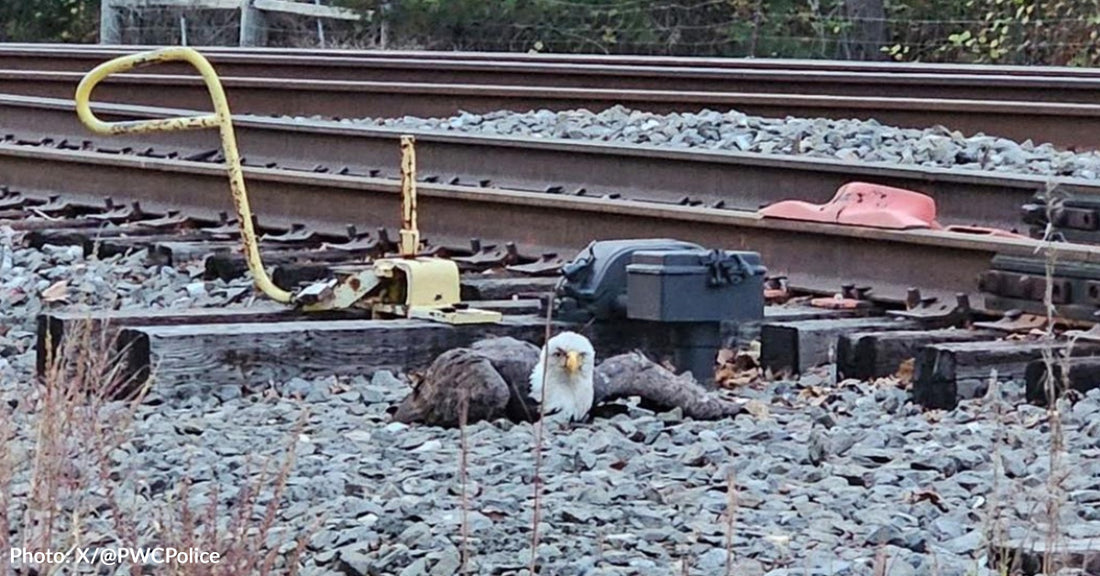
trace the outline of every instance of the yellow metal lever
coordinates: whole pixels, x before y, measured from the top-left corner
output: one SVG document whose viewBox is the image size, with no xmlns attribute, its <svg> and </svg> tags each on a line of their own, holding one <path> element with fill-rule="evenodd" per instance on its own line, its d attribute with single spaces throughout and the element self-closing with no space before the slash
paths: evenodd
<svg viewBox="0 0 1100 576">
<path fill-rule="evenodd" d="M 95 133 L 107 135 L 219 128 L 232 195 L 240 228 L 244 253 L 257 287 L 269 297 L 280 302 L 290 302 L 292 294 L 277 287 L 266 273 L 259 253 L 238 150 L 227 99 L 217 74 L 207 59 L 194 49 L 183 47 L 172 47 L 115 58 L 94 68 L 82 80 L 76 89 L 75 102 L 78 116 L 85 126 Z M 215 111 L 211 114 L 187 117 L 119 122 L 102 122 L 90 110 L 90 95 L 95 86 L 110 75 L 149 64 L 180 60 L 188 62 L 198 70 L 205 82 L 211 97 Z"/>
<path fill-rule="evenodd" d="M 400 233 L 400 255 L 407 258 L 416 257 L 420 249 L 420 240 L 417 219 L 418 210 L 417 205 L 415 144 L 415 138 L 411 135 L 402 135 L 400 140 L 402 156 L 401 163 L 402 211 L 402 227 Z"/>
</svg>

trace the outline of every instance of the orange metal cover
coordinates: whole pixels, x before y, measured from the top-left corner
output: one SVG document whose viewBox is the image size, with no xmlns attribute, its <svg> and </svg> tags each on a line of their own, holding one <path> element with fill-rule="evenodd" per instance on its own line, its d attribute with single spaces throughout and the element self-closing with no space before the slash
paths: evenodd
<svg viewBox="0 0 1100 576">
<path fill-rule="evenodd" d="M 861 182 L 852 182 L 842 186 L 828 203 L 816 204 L 800 201 L 783 201 L 761 209 L 760 214 L 765 217 L 894 229 L 923 228 L 939 228 L 935 221 L 936 213 L 935 203 L 930 197 L 915 191 Z"/>
</svg>

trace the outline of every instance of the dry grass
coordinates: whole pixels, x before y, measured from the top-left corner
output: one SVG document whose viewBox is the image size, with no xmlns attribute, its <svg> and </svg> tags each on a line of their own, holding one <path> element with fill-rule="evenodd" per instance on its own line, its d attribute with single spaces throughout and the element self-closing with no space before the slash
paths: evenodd
<svg viewBox="0 0 1100 576">
<path fill-rule="evenodd" d="M 539 418 L 536 424 L 536 438 L 534 448 L 534 456 L 535 460 L 533 482 L 534 489 L 532 523 L 531 552 L 528 570 L 531 575 L 536 574 L 540 533 L 539 528 L 541 520 L 541 476 L 543 437 L 545 425 L 545 401 L 546 385 L 540 387 L 541 393 Z M 544 346 L 548 345 L 552 336 L 553 310 L 552 305 L 554 294 L 550 293 L 547 300 L 548 304 L 545 320 Z M 545 383 L 546 372 L 549 363 L 544 361 L 542 378 Z"/>
<path fill-rule="evenodd" d="M 1066 448 L 1059 397 L 1063 391 L 1068 389 L 1068 364 L 1075 341 L 1071 337 L 1066 348 L 1056 351 L 1056 344 L 1063 339 L 1056 328 L 1065 323 L 1054 303 L 1054 278 L 1059 256 L 1058 244 L 1052 222 L 1064 199 L 1055 185 L 1049 185 L 1044 193 L 1048 224 L 1036 253 L 1043 256 L 1045 278 L 1043 302 L 1046 326 L 1036 337 L 1045 344 L 1042 351 L 1044 393 L 1047 399 L 1046 420 L 1049 430 L 1049 442 L 1047 450 L 1048 474 L 1043 497 L 1045 501 L 1033 511 L 1035 519 L 1026 532 L 1032 533 L 1037 526 L 1042 527 L 1040 536 L 1046 551 L 1056 550 L 1062 541 L 1061 517 L 1066 503 L 1065 482 L 1068 472 L 1063 460 Z M 1004 471 L 1000 449 L 1008 442 L 1005 426 L 1005 417 L 995 372 L 991 377 L 988 399 L 993 403 L 994 434 L 993 443 L 993 482 L 987 508 L 985 532 L 992 552 L 995 545 L 1005 541 L 1008 527 L 1003 524 L 1002 501 L 1012 501 L 1003 492 L 1001 482 Z M 1003 548 L 991 560 L 1003 575 L 1017 574 L 1021 569 L 1021 557 Z M 1041 570 L 1048 575 L 1058 571 L 1057 554 L 1043 554 Z"/>
<path fill-rule="evenodd" d="M 725 549 L 726 553 L 725 572 L 726 576 L 734 576 L 733 569 L 733 549 L 734 533 L 738 503 L 738 494 L 736 486 L 736 477 L 735 473 L 732 469 L 728 472 L 726 481 L 727 485 L 727 491 L 725 537 Z"/>
<path fill-rule="evenodd" d="M 284 541 L 269 547 L 266 542 L 276 526 L 279 507 L 295 462 L 295 445 L 305 426 L 308 414 L 303 410 L 283 452 L 282 462 L 266 461 L 254 481 L 242 487 L 232 507 L 223 510 L 218 507 L 217 483 L 211 483 L 216 491 L 207 497 L 206 506 L 198 510 L 192 509 L 189 500 L 191 484 L 189 478 L 183 480 L 178 498 L 179 514 L 173 515 L 174 507 L 165 508 L 166 515 L 160 523 L 160 544 L 180 549 L 217 550 L 221 552 L 222 561 L 216 565 L 198 565 L 188 568 L 187 576 L 209 576 L 243 574 L 272 574 L 283 548 L 293 542 L 284 567 L 278 570 L 279 574 L 297 574 L 299 558 L 307 543 L 309 537 L 319 524 L 319 518 L 293 541 Z M 270 489 L 270 495 L 263 507 L 263 514 L 257 518 L 254 512 L 265 489 Z M 218 530 L 223 516 L 229 516 L 225 530 Z"/>
<path fill-rule="evenodd" d="M 153 510 L 142 510 L 162 519 L 153 534 L 126 504 L 137 499 L 135 483 L 127 482 L 134 471 L 121 467 L 115 454 L 135 436 L 133 424 L 152 381 L 139 387 L 123 378 L 122 363 L 106 330 L 88 323 L 65 338 L 36 383 L 13 386 L 20 393 L 18 406 L 0 405 L 0 549 L 20 547 L 32 551 L 62 551 L 89 546 L 148 548 L 171 547 L 221 553 L 222 562 L 215 564 L 181 564 L 150 567 L 130 566 L 131 573 L 166 573 L 180 576 L 270 574 L 280 556 L 278 546 L 266 546 L 276 523 L 285 485 L 294 465 L 294 445 L 305 422 L 305 412 L 281 459 L 267 462 L 256 480 L 241 488 L 238 500 L 226 510 L 218 507 L 218 493 L 211 494 L 200 511 L 189 508 L 190 483 L 184 480 L 170 500 L 152 503 Z M 308 534 L 302 534 L 287 555 L 285 573 L 294 574 Z M 259 518 L 253 511 L 265 490 L 271 495 Z M 111 534 L 94 533 L 92 526 L 96 520 L 109 523 Z M 73 566 L 43 566 L 39 574 L 56 574 Z M 5 563 L 9 572 L 17 567 Z M 219 523 L 228 527 L 219 531 Z"/>
<path fill-rule="evenodd" d="M 468 421 L 469 403 L 468 390 L 463 390 L 462 402 L 459 419 L 460 451 L 459 473 L 460 477 L 461 501 L 460 536 L 460 561 L 459 574 L 466 574 L 469 558 L 469 526 L 468 521 L 469 501 L 467 484 L 468 474 L 468 461 L 469 449 L 466 428 Z"/>
<path fill-rule="evenodd" d="M 1058 248 L 1054 238 L 1052 225 L 1064 199 L 1055 185 L 1049 185 L 1045 191 L 1047 221 L 1048 225 L 1043 237 L 1041 247 L 1044 258 L 1044 272 L 1045 276 L 1043 301 L 1046 314 L 1046 329 L 1041 337 L 1048 345 L 1043 350 L 1043 359 L 1046 369 L 1047 418 L 1050 432 L 1046 514 L 1047 530 L 1045 536 L 1046 551 L 1051 551 L 1055 549 L 1061 537 L 1060 516 L 1065 497 L 1062 457 L 1065 449 L 1062 422 L 1058 407 L 1059 389 L 1064 390 L 1068 388 L 1065 381 L 1058 385 L 1055 366 L 1057 360 L 1053 346 L 1057 337 L 1054 330 L 1058 315 L 1053 299 L 1054 274 L 1058 258 Z M 1043 573 L 1053 574 L 1056 568 L 1052 563 L 1054 555 L 1047 553 L 1043 561 Z M 1062 377 L 1069 377 L 1068 364 L 1062 364 Z M 1066 350 L 1063 357 L 1066 363 L 1072 355 L 1072 350 Z"/>
</svg>

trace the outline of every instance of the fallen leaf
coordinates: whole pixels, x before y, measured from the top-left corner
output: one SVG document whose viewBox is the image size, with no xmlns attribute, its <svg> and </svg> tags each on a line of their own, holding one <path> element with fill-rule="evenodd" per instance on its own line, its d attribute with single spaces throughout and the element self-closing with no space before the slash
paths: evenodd
<svg viewBox="0 0 1100 576">
<path fill-rule="evenodd" d="M 907 389 L 907 384 L 905 383 L 895 375 L 883 377 L 877 379 L 872 382 L 872 385 L 877 388 L 894 388 Z"/>
<path fill-rule="evenodd" d="M 908 388 L 912 383 L 915 373 L 915 358 L 910 358 L 901 362 L 895 375 L 901 387 Z"/>
<path fill-rule="evenodd" d="M 26 293 L 19 289 L 13 289 L 8 292 L 6 299 L 10 304 L 17 304 L 21 303 L 26 300 Z"/>
<path fill-rule="evenodd" d="M 754 347 L 750 344 L 749 348 L 744 350 L 720 349 L 717 358 L 717 367 L 715 371 L 715 382 L 719 387 L 728 388 L 736 388 L 760 382 L 762 375 L 758 361 L 759 355 L 759 344 Z"/>
<path fill-rule="evenodd" d="M 929 502 L 941 511 L 945 513 L 949 511 L 941 496 L 937 493 L 931 490 L 918 490 L 911 493 L 907 499 L 909 503 Z"/>
<path fill-rule="evenodd" d="M 509 516 L 505 513 L 496 511 L 484 511 L 483 514 L 491 520 L 495 522 L 506 519 Z"/>
<path fill-rule="evenodd" d="M 943 418 L 945 413 L 943 410 L 933 409 L 934 410 L 929 410 L 924 413 L 925 419 L 930 423 L 936 423 L 940 422 Z"/>
<path fill-rule="evenodd" d="M 351 390 L 350 383 L 340 380 L 337 376 L 333 375 L 331 379 L 332 381 L 329 387 L 330 394 L 340 394 Z"/>
<path fill-rule="evenodd" d="M 826 387 L 813 386 L 811 385 L 799 391 L 798 396 L 799 399 L 813 406 L 820 406 L 833 397 L 833 389 Z"/>
<path fill-rule="evenodd" d="M 744 404 L 745 410 L 755 418 L 758 420 L 762 420 L 767 419 L 770 415 L 770 411 L 767 405 L 757 400 L 750 400 Z"/>
<path fill-rule="evenodd" d="M 67 280 L 63 280 L 56 282 L 47 288 L 41 293 L 41 297 L 44 302 L 54 302 L 67 300 L 69 293 Z"/>
</svg>

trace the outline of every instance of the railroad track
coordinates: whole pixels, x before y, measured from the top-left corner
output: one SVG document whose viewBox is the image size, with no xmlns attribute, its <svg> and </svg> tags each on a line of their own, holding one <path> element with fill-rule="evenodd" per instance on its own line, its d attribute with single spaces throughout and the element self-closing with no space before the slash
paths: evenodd
<svg viewBox="0 0 1100 576">
<path fill-rule="evenodd" d="M 848 280 L 874 287 L 879 296 L 899 302 L 909 286 L 919 286 L 944 296 L 960 287 L 975 291 L 977 277 L 995 253 L 1024 254 L 1036 247 L 1025 242 L 969 236 L 881 231 L 759 219 L 757 208 L 783 200 L 827 202 L 844 183 L 861 180 L 923 191 L 937 201 L 941 223 L 1012 229 L 1024 227 L 1020 209 L 1049 183 L 1044 178 L 920 168 L 879 167 L 846 162 L 727 153 L 662 150 L 642 147 L 419 133 L 418 138 L 426 193 L 438 199 L 426 211 L 432 230 L 453 240 L 479 236 L 567 252 L 579 249 L 576 231 L 596 225 L 583 221 L 608 219 L 603 237 L 636 237 L 640 234 L 727 238 L 736 246 L 774 245 L 764 253 L 802 289 L 829 293 Z M 207 203 L 213 198 L 228 210 L 219 168 L 209 165 L 221 159 L 208 134 L 195 132 L 102 138 L 89 135 L 71 111 L 71 101 L 5 97 L 0 98 L 0 120 L 7 129 L 0 152 L 8 186 L 47 195 L 64 192 L 135 199 L 212 213 Z M 353 223 L 369 229 L 383 224 L 395 213 L 392 191 L 399 172 L 394 146 L 400 131 L 310 121 L 239 117 L 235 123 L 265 216 L 285 224 L 297 219 L 331 230 Z M 102 105 L 96 111 L 106 119 L 153 118 L 193 114 L 179 110 Z M 950 238 L 943 251 L 960 262 L 941 265 L 921 254 L 924 245 L 936 245 L 941 237 Z M 1100 187 L 1088 180 L 1065 180 L 1064 190 L 1083 197 L 1096 197 Z M 1091 259 L 1088 246 L 1066 245 L 1071 259 Z M 908 244 L 914 254 L 896 262 L 888 254 Z M 950 271 L 941 281 L 921 277 L 937 267 Z M 864 263 L 842 266 L 845 251 L 857 253 Z M 831 248 L 813 239 L 817 233 L 845 245 Z M 311 189 L 320 202 L 288 188 Z M 51 162 L 67 165 L 65 172 L 46 169 Z M 670 223 L 650 225 L 664 214 Z M 849 269 L 867 271 L 862 275 L 848 276 Z M 556 206 L 572 212 L 554 215 Z"/>
<path fill-rule="evenodd" d="M 422 150 L 421 223 L 430 232 L 435 253 L 465 258 L 467 263 L 520 265 L 535 276 L 553 271 L 591 240 L 664 237 L 760 253 L 769 270 L 797 294 L 830 295 L 844 287 L 848 300 L 926 310 L 913 302 L 913 289 L 947 307 L 931 314 L 952 314 L 950 302 L 968 302 L 967 313 L 998 315 L 1014 305 L 1042 308 L 1041 276 L 1022 263 L 1048 247 L 1036 240 L 921 230 L 890 230 L 762 218 L 755 207 L 784 199 L 826 201 L 843 182 L 860 179 L 932 192 L 941 207 L 941 222 L 1003 227 L 1021 226 L 1020 211 L 1048 182 L 1038 178 L 890 167 L 744 154 L 677 152 L 589 143 L 533 142 L 515 139 L 424 134 L 418 134 Z M 224 233 L 228 223 L 217 215 L 230 209 L 221 159 L 202 134 L 92 138 L 76 121 L 70 101 L 6 95 L 0 99 L 0 118 L 9 132 L 0 145 L 0 166 L 9 190 L 2 201 L 13 209 L 35 213 L 65 208 L 85 220 L 23 224 L 18 227 L 85 230 L 76 235 L 83 244 L 150 249 L 170 261 L 235 248 L 235 243 L 201 233 L 182 239 L 133 232 L 133 227 L 100 225 L 114 213 L 120 221 L 149 212 L 176 210 Z M 395 147 L 398 131 L 321 122 L 241 116 L 235 121 L 247 158 L 245 173 L 262 223 L 274 234 L 265 246 L 290 268 L 279 277 L 285 282 L 312 279 L 319 261 L 322 268 L 373 255 L 396 235 L 384 231 L 400 210 Z M 1055 302 L 1076 322 L 1092 321 L 1088 298 L 1100 299 L 1100 282 L 1073 275 L 1055 280 Z M 189 115 L 187 111 L 103 104 L 96 111 L 108 120 Z M 1096 268 L 1100 248 L 1062 242 L 1057 247 L 1060 266 Z M 123 80 L 164 86 L 178 80 L 168 75 L 126 75 Z M 1095 183 L 1067 180 L 1065 188 L 1080 196 L 1096 196 Z M 343 247 L 311 252 L 316 246 L 292 242 L 302 238 L 324 238 Z M 233 261 L 207 273 L 243 272 L 241 258 Z M 348 224 L 375 234 L 339 235 Z M 121 207 L 135 200 L 142 206 L 124 218 Z M 110 99 L 110 87 L 128 86 L 120 81 L 99 91 Z M 190 98 L 206 100 L 204 89 L 192 91 Z M 991 271 L 995 261 L 1014 265 Z"/>
<path fill-rule="evenodd" d="M 538 297 L 556 285 L 558 269 L 589 240 L 666 236 L 711 246 L 760 252 L 785 299 L 802 294 L 830 294 L 843 285 L 848 304 L 835 311 L 829 304 L 766 307 L 764 322 L 752 324 L 762 342 L 765 367 L 800 373 L 836 357 L 844 374 L 864 378 L 886 375 L 910 354 L 921 356 L 916 395 L 924 405 L 944 408 L 981 391 L 958 386 L 993 365 L 1007 378 L 1022 377 L 1046 346 L 1066 347 L 1029 339 L 1002 339 L 1006 331 L 943 329 L 953 323 L 1003 312 L 981 296 L 977 281 L 995 258 L 1032 256 L 1040 243 L 918 231 L 889 231 L 788 221 L 766 221 L 749 212 L 424 183 L 420 188 L 421 225 L 430 232 L 426 253 L 458 260 L 468 272 L 463 281 L 464 300 L 478 308 L 506 313 L 503 323 L 458 329 L 439 325 L 358 319 L 354 312 L 303 315 L 284 305 L 197 311 L 54 312 L 39 320 L 39 370 L 48 365 L 48 347 L 90 320 L 110 329 L 127 353 L 128 378 L 143 379 L 154 364 L 161 387 L 189 383 L 199 374 L 220 386 L 253 385 L 253 374 L 313 374 L 336 369 L 341 372 L 422 365 L 443 350 L 493 332 L 536 339 L 543 329 Z M 27 189 L 0 194 L 0 226 L 31 233 L 32 244 L 77 244 L 102 257 L 147 249 L 156 263 L 180 267 L 204 259 L 205 278 L 233 279 L 247 271 L 232 221 L 216 217 L 211 199 L 226 197 L 223 167 L 159 157 L 165 150 L 123 155 L 0 143 L 4 174 L 38 175 Z M 394 250 L 396 234 L 384 229 L 400 211 L 399 181 L 267 168 L 245 168 L 248 184 L 260 212 L 261 246 L 277 285 L 290 290 Z M 1100 251 L 1088 246 L 1060 245 L 1060 264 L 1095 265 Z M 653 325 L 629 332 L 659 350 L 673 345 L 667 329 Z M 622 327 L 591 327 L 595 339 L 611 352 L 623 346 Z M 882 306 L 903 302 L 910 317 L 884 318 Z M 269 350 L 309 335 L 293 354 L 271 354 Z M 379 356 L 371 351 L 405 341 L 403 349 Z M 1085 344 L 1071 351 L 1090 360 L 1095 347 Z M 734 325 L 729 337 L 744 338 L 746 327 Z M 336 226 L 353 218 L 361 233 Z M 1042 395 L 1042 387 L 1029 381 L 1028 396 Z M 72 193 L 111 194 L 112 201 Z M 52 190 L 65 190 L 67 197 L 45 196 Z"/>
<path fill-rule="evenodd" d="M 462 112 L 486 113 L 498 110 L 524 111 L 538 109 L 561 110 L 577 109 L 602 110 L 617 105 L 658 113 L 735 109 L 748 114 L 770 117 L 787 116 L 872 119 L 899 127 L 926 127 L 939 124 L 969 135 L 981 132 L 1019 140 L 1049 142 L 1064 147 L 1090 148 L 1096 144 L 1091 135 L 1100 129 L 1100 105 L 1090 104 L 966 100 L 708 92 L 687 92 L 676 90 L 632 90 L 531 86 L 330 81 L 286 78 L 222 77 L 222 81 L 237 113 L 351 118 L 415 116 L 426 117 L 450 116 Z M 209 98 L 198 77 L 146 74 L 123 74 L 105 81 L 96 92 L 98 101 L 200 110 Z M 71 96 L 84 73 L 9 71 L 0 70 L 0 93 L 59 98 Z"/>
<path fill-rule="evenodd" d="M 759 156 L 417 133 L 421 173 L 419 209 L 426 253 L 458 262 L 463 305 L 504 315 L 499 323 L 455 325 L 411 319 L 369 319 L 356 310 L 310 313 L 252 296 L 236 224 L 231 221 L 224 167 L 208 133 L 98 138 L 77 125 L 70 101 L 0 96 L 0 267 L 12 238 L 34 246 L 76 245 L 99 257 L 146 251 L 153 262 L 188 271 L 149 304 L 170 301 L 182 291 L 198 308 L 65 310 L 60 307 L 72 275 L 74 297 L 89 290 L 79 270 L 97 268 L 66 249 L 16 255 L 15 263 L 45 262 L 22 279 L 0 286 L 0 301 L 17 290 L 37 316 L 38 374 L 49 373 L 52 358 L 93 334 L 112 347 L 111 377 L 132 385 L 155 381 L 156 402 L 167 404 L 179 438 L 216 437 L 220 431 L 185 422 L 177 405 L 224 420 L 212 407 L 246 395 L 245 405 L 264 397 L 262 418 L 271 420 L 270 396 L 294 394 L 296 378 L 318 379 L 327 394 L 348 394 L 341 384 L 379 370 L 421 370 L 442 352 L 494 334 L 539 342 L 547 329 L 545 304 L 561 280 L 561 265 L 592 239 L 672 237 L 706 246 L 760 252 L 770 275 L 762 316 L 717 323 L 725 347 L 759 341 L 759 365 L 748 387 L 777 375 L 831 368 L 794 384 L 769 384 L 773 415 L 801 414 L 812 445 L 821 420 L 882 404 L 881 416 L 850 418 L 875 424 L 905 417 L 921 434 L 932 426 L 969 426 L 995 408 L 965 406 L 956 415 L 914 414 L 908 399 L 928 408 L 954 409 L 959 401 L 985 397 L 989 380 L 999 380 L 996 398 L 1051 402 L 1044 378 L 1052 355 L 1067 385 L 1084 392 L 1100 383 L 1100 328 L 1064 339 L 1066 324 L 1090 324 L 1100 301 L 1100 247 L 920 230 L 888 230 L 761 218 L 756 205 L 790 197 L 821 202 L 848 180 L 870 180 L 929 192 L 939 201 L 942 222 L 1020 227 L 1020 207 L 1047 183 L 1037 178 Z M 247 160 L 244 171 L 262 237 L 259 243 L 275 283 L 286 290 L 359 269 L 397 251 L 400 192 L 396 131 L 242 116 L 234 122 Z M 355 393 L 339 403 L 304 402 L 323 410 L 298 440 L 317 444 L 313 459 L 360 462 L 357 445 L 385 444 L 382 411 L 363 417 L 361 407 L 390 400 Z M 656 358 L 687 347 L 668 323 L 593 318 L 588 323 L 561 315 L 554 328 L 583 330 L 603 357 L 641 348 Z M 334 436 L 337 443 L 353 445 L 346 459 L 325 445 L 334 426 L 325 411 L 355 415 L 350 429 L 360 432 L 365 421 L 372 436 Z M 100 105 L 96 114 L 107 120 L 174 116 L 187 111 Z M 1048 334 L 1047 325 L 1006 310 L 1021 303 L 1042 310 L 1049 298 L 1065 321 Z M 930 478 L 953 475 L 964 460 L 944 455 L 942 470 L 917 447 L 911 467 Z M 1065 180 L 1063 188 L 1083 197 L 1095 197 L 1095 182 Z M 1099 228 L 1095 214 L 1081 211 L 1066 216 L 1083 230 Z M 1022 427 L 1035 427 L 1034 411 L 1004 411 Z M 728 292 L 755 302 L 760 286 L 751 282 Z M 382 477 L 376 473 L 348 494 L 357 499 Z M 674 419 L 644 417 L 659 430 L 684 425 Z M 1045 258 L 1056 251 L 1055 278 L 1044 278 Z M 875 445 L 860 455 L 877 460 L 890 452 Z M 137 264 L 135 277 L 164 273 Z M 746 400 L 743 388 L 715 393 Z M 835 466 L 856 458 L 828 453 Z M 392 377 L 370 385 L 402 388 Z M 899 458 L 888 466 L 910 468 Z M 714 429 L 746 423 L 719 422 Z M 20 344 L 31 340 L 16 328 Z"/>
<path fill-rule="evenodd" d="M 977 303 L 976 280 L 995 254 L 1031 255 L 1039 245 L 1036 241 L 917 230 L 897 231 L 760 218 L 755 211 L 568 194 L 491 188 L 459 182 L 455 184 L 425 183 L 421 190 L 424 228 L 449 239 L 480 237 L 492 242 L 509 242 L 565 252 L 578 250 L 592 238 L 633 238 L 663 236 L 759 251 L 775 272 L 787 275 L 795 288 L 822 293 L 832 292 L 847 282 L 873 287 L 878 298 L 903 302 L 908 288 L 916 286 L 946 298 L 969 287 Z M 87 151 L 74 142 L 11 142 L 0 143 L 0 165 L 10 188 L 44 196 L 63 193 L 94 197 L 90 204 L 101 205 L 103 196 L 186 209 L 209 217 L 217 211 L 230 209 L 223 169 L 211 152 L 204 161 L 174 149 Z M 245 170 L 260 215 L 283 222 L 297 221 L 331 231 L 352 223 L 368 230 L 384 225 L 400 212 L 397 181 L 354 172 L 334 165 L 322 168 L 298 166 L 274 167 L 247 166 Z M 1063 259 L 1092 261 L 1100 252 L 1089 246 L 1066 244 L 1060 248 Z"/>
<path fill-rule="evenodd" d="M 1047 177 L 860 163 L 804 157 L 718 151 L 673 150 L 642 146 L 421 132 L 416 134 L 426 176 L 440 182 L 455 182 L 538 192 L 549 190 L 597 197 L 612 196 L 670 204 L 753 210 L 787 198 L 819 203 L 829 200 L 840 186 L 855 179 L 925 192 L 936 201 L 942 223 L 1021 230 L 1020 208 L 1050 183 Z M 333 173 L 345 169 L 361 174 L 396 177 L 398 167 L 392 144 L 402 131 L 319 121 L 238 116 L 234 123 L 249 165 L 276 164 L 310 170 L 320 166 Z M 71 100 L 0 96 L 0 120 L 6 140 L 79 142 L 81 147 L 107 149 L 154 147 L 171 150 L 183 159 L 209 152 L 214 141 L 210 134 L 198 132 L 100 137 L 88 133 L 73 113 Z M 190 111 L 102 104 L 96 112 L 109 119 L 157 118 L 194 114 Z M 1058 180 L 1065 191 L 1082 196 L 1100 196 L 1100 185 L 1090 180 L 1066 178 Z"/>
<path fill-rule="evenodd" d="M 1100 78 L 1083 75 L 994 75 L 984 70 L 975 74 L 749 68 L 644 66 L 635 62 L 620 65 L 481 59 L 473 60 L 377 57 L 360 54 L 332 58 L 210 49 L 210 56 L 219 69 L 237 112 L 267 115 L 374 116 L 444 116 L 467 111 L 589 108 L 602 109 L 618 104 L 655 112 L 732 108 L 758 115 L 874 119 L 901 127 L 926 127 L 937 123 L 968 134 L 983 132 L 1020 140 L 1028 139 L 1069 147 L 1092 148 L 1091 126 L 1100 121 Z M 109 49 L 30 50 L 7 46 L 9 69 L 0 70 L 0 93 L 68 98 L 82 75 L 95 64 L 122 52 Z M 114 78 L 102 86 L 98 96 L 101 101 L 200 109 L 206 100 L 202 85 L 181 67 L 168 65 Z"/>
<path fill-rule="evenodd" d="M 651 57 L 504 53 L 371 51 L 271 49 L 248 49 L 211 46 L 201 48 L 226 76 L 303 78 L 335 80 L 567 86 L 605 88 L 659 89 L 673 82 L 684 90 L 831 94 L 835 95 L 902 96 L 978 99 L 990 98 L 993 89 L 997 100 L 1098 102 L 1092 82 L 1100 78 L 1100 73 L 1086 68 L 963 65 L 807 60 Z M 42 71 L 84 71 L 109 58 L 153 47 L 125 46 L 0 44 L 0 56 L 6 57 L 6 69 Z M 187 68 L 168 64 L 151 72 L 161 74 L 188 72 Z"/>
</svg>

